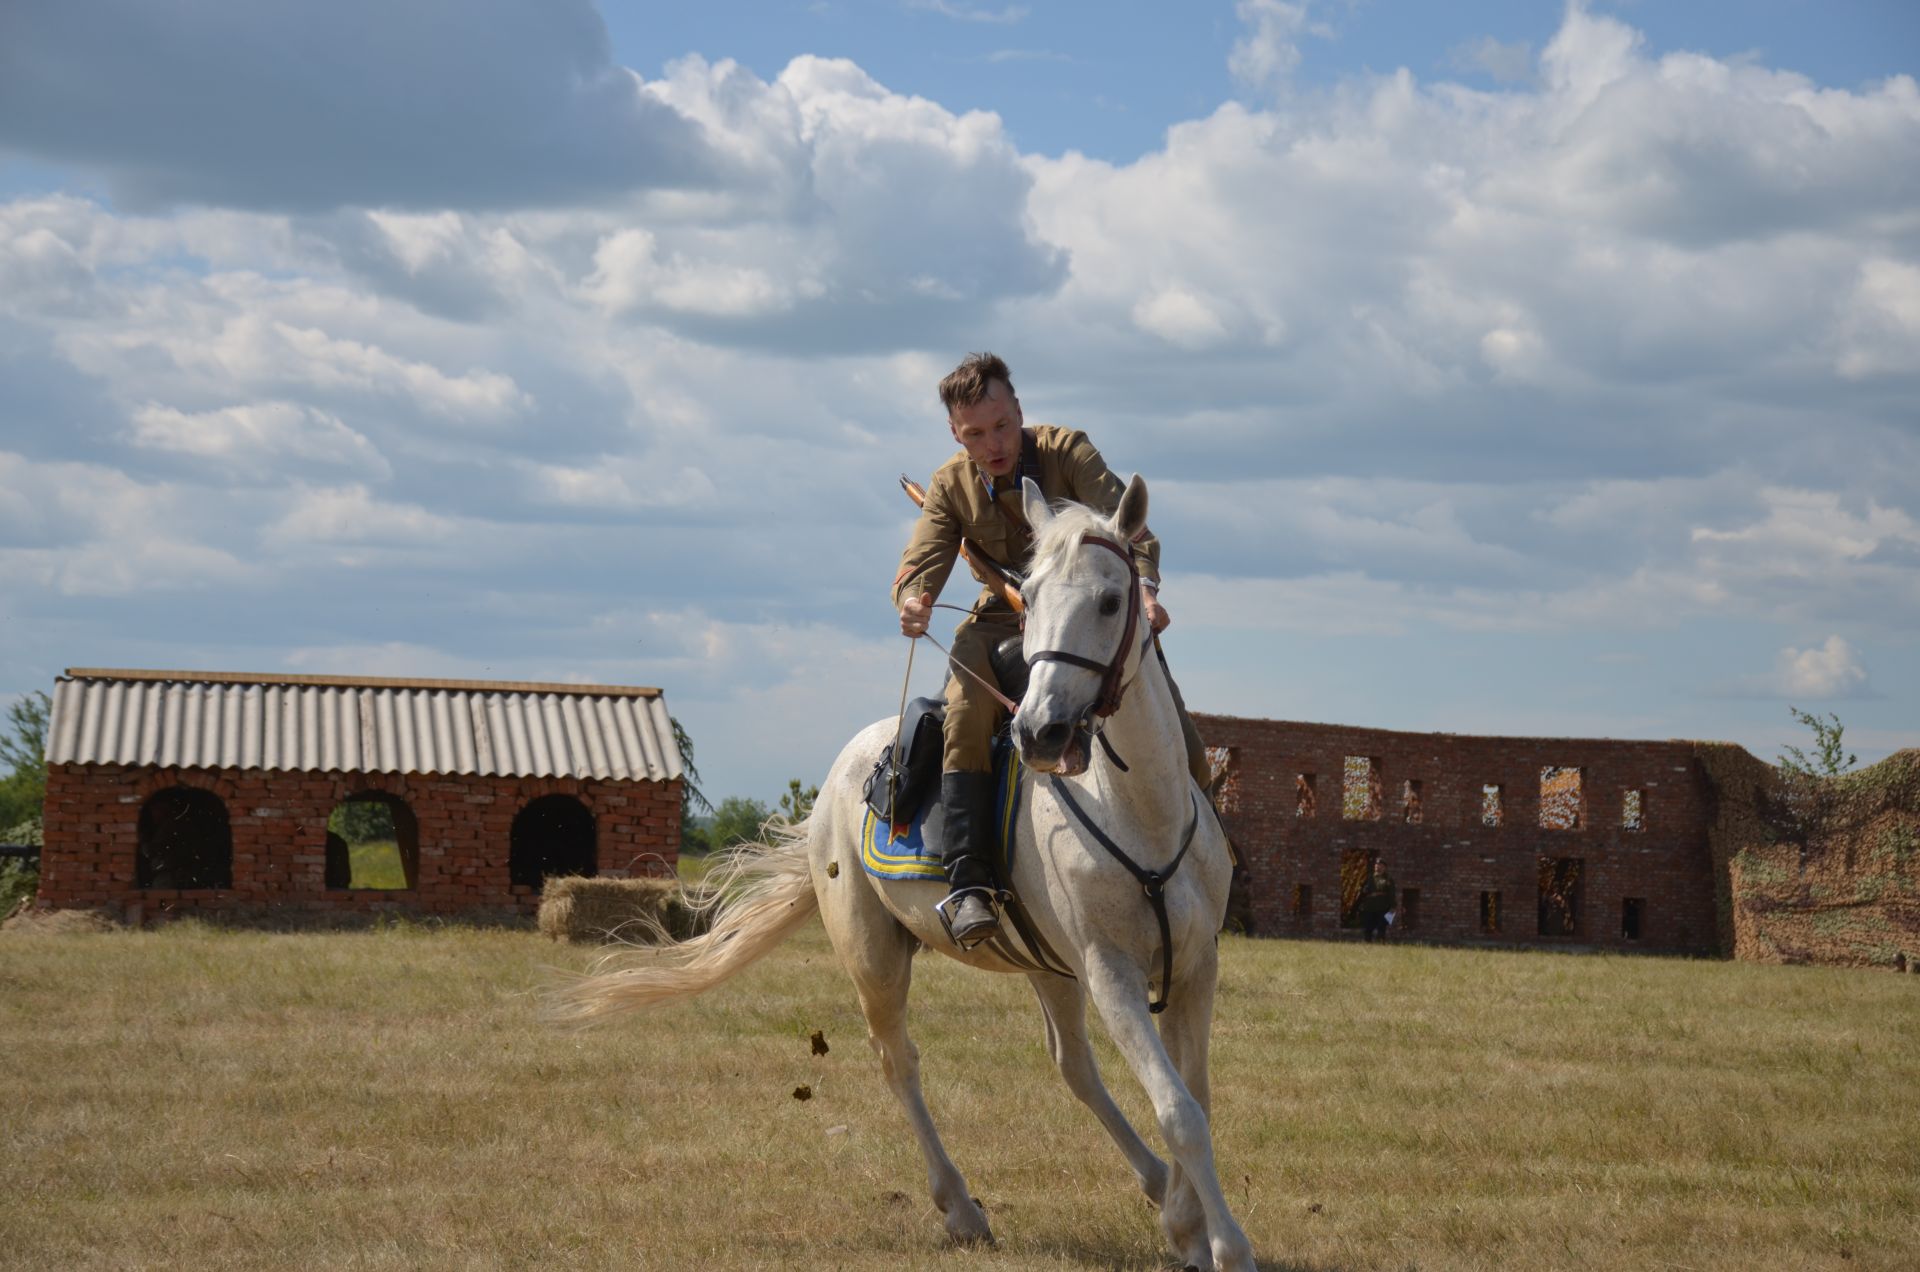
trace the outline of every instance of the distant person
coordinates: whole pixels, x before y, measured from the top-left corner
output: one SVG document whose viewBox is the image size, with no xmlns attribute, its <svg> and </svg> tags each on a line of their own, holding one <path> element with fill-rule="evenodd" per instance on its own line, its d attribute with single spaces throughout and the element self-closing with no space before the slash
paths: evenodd
<svg viewBox="0 0 1920 1272">
<path fill-rule="evenodd" d="M 1376 857 L 1373 862 L 1371 872 L 1362 889 L 1356 907 L 1357 912 L 1362 921 L 1364 939 L 1369 942 L 1386 938 L 1395 908 L 1397 888 L 1382 859 Z"/>
</svg>

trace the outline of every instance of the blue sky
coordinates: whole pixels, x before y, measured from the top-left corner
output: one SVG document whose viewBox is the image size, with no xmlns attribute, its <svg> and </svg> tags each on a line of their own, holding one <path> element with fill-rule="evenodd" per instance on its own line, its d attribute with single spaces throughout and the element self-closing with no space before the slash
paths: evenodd
<svg viewBox="0 0 1920 1272">
<path fill-rule="evenodd" d="M 773 797 L 791 775 L 817 780 L 846 736 L 895 707 L 906 659 L 884 595 L 911 517 L 892 477 L 930 472 L 950 451 L 932 385 L 968 349 L 1007 355 L 1030 419 L 1089 428 L 1117 469 L 1146 474 L 1166 555 L 1169 656 L 1195 709 L 1416 730 L 1735 740 L 1767 758 L 1801 737 L 1786 708 L 1837 711 L 1865 760 L 1920 739 L 1920 10 L 1903 3 L 1431 3 L 1007 4 L 935 0 L 664 6 L 561 0 L 122 1 L 81 8 L 29 0 L 0 12 L 0 682 L 4 700 L 79 664 L 657 683 L 694 736 L 709 791 Z M 936 691 L 935 660 L 917 659 L 916 690 Z"/>
</svg>

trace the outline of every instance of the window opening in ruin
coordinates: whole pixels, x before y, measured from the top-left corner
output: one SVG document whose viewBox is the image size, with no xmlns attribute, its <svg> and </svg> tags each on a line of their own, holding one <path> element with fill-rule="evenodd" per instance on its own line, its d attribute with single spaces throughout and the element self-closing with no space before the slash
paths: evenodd
<svg viewBox="0 0 1920 1272">
<path fill-rule="evenodd" d="M 1584 773 L 1579 767 L 1545 766 L 1540 771 L 1539 825 L 1542 829 L 1569 831 L 1582 829 L 1585 824 Z"/>
<path fill-rule="evenodd" d="M 1624 792 L 1621 819 L 1621 829 L 1628 832 L 1641 832 L 1645 829 L 1643 791 L 1638 789 L 1630 789 Z"/>
<path fill-rule="evenodd" d="M 1349 756 L 1344 758 L 1343 773 L 1342 814 L 1346 820 L 1378 820 L 1382 817 L 1384 800 L 1381 780 L 1380 761 L 1377 757 Z"/>
<path fill-rule="evenodd" d="M 1345 928 L 1358 928 L 1361 924 L 1357 909 L 1362 891 L 1371 873 L 1373 854 L 1365 849 L 1344 849 L 1341 854 L 1341 886 L 1340 927 Z"/>
<path fill-rule="evenodd" d="M 574 875 L 591 877 L 597 874 L 597 838 L 594 816 L 580 800 L 570 795 L 553 794 L 531 800 L 514 818 L 510 834 L 509 874 L 512 885 L 539 888 L 550 877 Z"/>
<path fill-rule="evenodd" d="M 1403 819 L 1406 824 L 1417 824 L 1423 822 L 1423 806 L 1422 797 L 1423 785 L 1420 780 L 1408 779 L 1403 783 Z"/>
<path fill-rule="evenodd" d="M 404 890 L 418 887 L 418 824 L 406 800 L 386 792 L 370 791 L 351 795 L 334 807 L 327 822 L 325 884 L 328 889 Z"/>
<path fill-rule="evenodd" d="M 1479 908 L 1479 927 L 1482 934 L 1498 934 L 1501 929 L 1501 893 L 1497 890 L 1484 890 L 1480 893 Z"/>
<path fill-rule="evenodd" d="M 1481 816 L 1483 825 L 1489 827 L 1497 827 L 1502 824 L 1504 811 L 1504 787 L 1499 784 L 1487 784 L 1483 786 Z"/>
<path fill-rule="evenodd" d="M 136 885 L 144 889 L 219 889 L 232 887 L 232 842 L 229 815 L 224 801 L 211 791 L 176 785 L 155 793 L 143 804 L 137 824 Z"/>
<path fill-rule="evenodd" d="M 1312 911 L 1312 887 L 1305 883 L 1297 883 L 1294 890 L 1292 912 L 1296 920 L 1304 922 L 1310 919 Z"/>
<path fill-rule="evenodd" d="M 1222 813 L 1235 813 L 1239 811 L 1239 774 L 1235 749 L 1226 747 L 1206 747 L 1205 752 L 1210 772 L 1210 787 L 1216 809 Z"/>
<path fill-rule="evenodd" d="M 1643 898 L 1624 898 L 1622 909 L 1622 938 L 1627 941 L 1637 941 L 1641 939 L 1645 902 Z"/>
<path fill-rule="evenodd" d="M 1395 925 L 1403 931 L 1412 931 L 1418 927 L 1419 909 L 1421 890 L 1416 887 L 1401 888 Z"/>
<path fill-rule="evenodd" d="M 1584 863 L 1581 858 L 1551 858 L 1543 856 L 1537 858 L 1538 878 L 1538 933 L 1542 936 L 1574 936 L 1577 928 L 1581 882 Z"/>
<path fill-rule="evenodd" d="M 1296 774 L 1296 818 L 1311 818 L 1317 815 L 1316 782 L 1316 775 L 1309 773 Z"/>
</svg>

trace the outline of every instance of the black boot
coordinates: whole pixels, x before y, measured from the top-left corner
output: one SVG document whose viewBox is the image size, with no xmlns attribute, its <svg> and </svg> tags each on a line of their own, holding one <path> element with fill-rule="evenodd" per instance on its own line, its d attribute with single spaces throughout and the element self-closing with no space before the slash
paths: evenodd
<svg viewBox="0 0 1920 1272">
<path fill-rule="evenodd" d="M 943 821 L 942 863 L 952 890 L 939 908 L 953 938 L 963 949 L 971 948 L 998 932 L 999 920 L 994 905 L 996 889 L 992 871 L 994 784 L 991 773 L 952 772 L 941 775 L 941 793 Z"/>
</svg>

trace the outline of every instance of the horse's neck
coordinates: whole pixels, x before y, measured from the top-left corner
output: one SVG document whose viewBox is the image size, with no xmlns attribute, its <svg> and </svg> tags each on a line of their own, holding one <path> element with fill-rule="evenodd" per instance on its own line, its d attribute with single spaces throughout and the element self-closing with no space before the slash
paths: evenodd
<svg viewBox="0 0 1920 1272">
<path fill-rule="evenodd" d="M 1184 737 L 1169 682 L 1150 641 L 1140 656 L 1139 668 L 1119 710 L 1105 722 L 1106 737 L 1128 768 L 1123 773 L 1110 761 L 1096 741 L 1090 760 L 1101 795 L 1126 807 L 1146 826 L 1183 830 L 1192 812 L 1192 781 L 1186 760 Z"/>
</svg>

